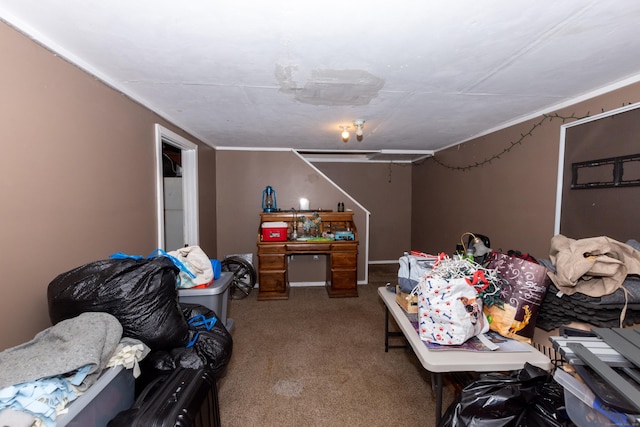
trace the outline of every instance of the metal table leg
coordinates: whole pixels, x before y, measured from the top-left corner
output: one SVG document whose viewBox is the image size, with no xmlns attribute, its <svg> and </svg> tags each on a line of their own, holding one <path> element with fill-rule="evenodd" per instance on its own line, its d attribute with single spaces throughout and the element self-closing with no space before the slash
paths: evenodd
<svg viewBox="0 0 640 427">
<path fill-rule="evenodd" d="M 388 348 L 406 348 L 408 345 L 406 338 L 402 332 L 389 332 L 389 309 L 385 305 L 385 352 L 388 352 Z M 402 337 L 405 341 L 405 345 L 389 345 L 389 337 Z"/>
<path fill-rule="evenodd" d="M 385 304 L 385 352 L 388 352 L 388 348 L 405 348 L 409 346 L 409 344 L 406 338 L 402 332 L 389 332 L 389 309 Z M 436 426 L 440 423 L 442 415 L 443 384 L 443 373 L 431 373 L 432 383 L 432 391 L 435 383 L 436 402 L 436 412 L 435 416 L 436 420 Z M 405 340 L 405 345 L 389 345 L 389 337 L 401 337 Z"/>
<path fill-rule="evenodd" d="M 436 398 L 436 414 L 435 412 L 436 420 L 436 426 L 439 426 L 442 416 L 442 409 L 443 387 L 443 374 L 439 372 L 437 373 L 432 373 L 432 378 L 435 378 Z"/>
</svg>

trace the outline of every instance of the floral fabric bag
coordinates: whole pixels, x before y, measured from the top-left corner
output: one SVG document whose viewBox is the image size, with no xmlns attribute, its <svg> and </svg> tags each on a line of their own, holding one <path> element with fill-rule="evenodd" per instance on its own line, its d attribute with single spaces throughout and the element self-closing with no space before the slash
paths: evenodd
<svg viewBox="0 0 640 427">
<path fill-rule="evenodd" d="M 476 287 L 478 277 L 474 276 L 475 281 L 465 277 L 447 279 L 440 277 L 423 277 L 418 284 L 417 288 L 418 302 L 418 324 L 420 338 L 424 341 L 445 345 L 460 345 L 472 337 L 488 332 L 489 324 L 483 312 L 483 304 Z"/>
</svg>

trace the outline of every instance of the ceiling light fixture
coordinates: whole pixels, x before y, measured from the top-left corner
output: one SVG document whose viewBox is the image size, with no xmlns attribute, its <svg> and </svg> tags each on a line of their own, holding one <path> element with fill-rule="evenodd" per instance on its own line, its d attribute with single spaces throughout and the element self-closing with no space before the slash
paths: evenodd
<svg viewBox="0 0 640 427">
<path fill-rule="evenodd" d="M 358 119 L 353 122 L 354 125 L 356 129 L 355 133 L 358 141 L 362 141 L 363 137 L 363 129 L 365 121 L 365 120 Z"/>
<path fill-rule="evenodd" d="M 348 142 L 350 135 L 348 129 L 350 129 L 350 126 L 344 125 L 342 125 L 338 127 L 342 129 L 341 137 L 344 143 Z"/>
</svg>

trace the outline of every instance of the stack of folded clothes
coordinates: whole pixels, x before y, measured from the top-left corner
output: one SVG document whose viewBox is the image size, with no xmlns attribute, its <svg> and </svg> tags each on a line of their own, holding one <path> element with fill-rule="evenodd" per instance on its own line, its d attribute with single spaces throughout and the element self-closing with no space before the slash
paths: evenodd
<svg viewBox="0 0 640 427">
<path fill-rule="evenodd" d="M 591 291 L 591 296 L 586 293 L 586 287 L 568 293 L 566 287 L 558 286 L 558 276 L 557 266 L 554 262 L 563 258 L 559 256 L 551 259 L 542 259 L 538 261 L 549 270 L 553 281 L 548 290 L 539 311 L 536 326 L 548 331 L 573 322 L 587 323 L 595 326 L 608 328 L 628 326 L 640 323 L 640 277 L 636 274 L 629 274 L 614 291 L 606 294 Z M 622 248 L 629 254 L 626 258 L 630 265 L 635 265 L 640 248 L 640 244 L 634 240 L 629 240 L 625 245 L 614 241 L 614 245 Z M 571 241 L 565 238 L 572 244 L 580 244 L 580 241 Z M 581 280 L 579 281 L 588 285 L 589 280 Z M 554 243 L 552 239 L 552 254 Z M 554 239 L 563 237 L 558 235 Z"/>
<path fill-rule="evenodd" d="M 548 331 L 573 322 L 589 323 L 595 326 L 608 328 L 621 327 L 621 317 L 623 317 L 622 326 L 627 326 L 640 323 L 640 279 L 628 278 L 624 281 L 623 287 L 628 291 L 625 298 L 625 290 L 620 288 L 611 294 L 598 297 L 591 297 L 581 293 L 570 295 L 563 294 L 558 296 L 559 290 L 552 282 L 539 311 L 536 326 Z M 546 260 L 539 261 L 552 271 L 552 265 Z"/>
</svg>

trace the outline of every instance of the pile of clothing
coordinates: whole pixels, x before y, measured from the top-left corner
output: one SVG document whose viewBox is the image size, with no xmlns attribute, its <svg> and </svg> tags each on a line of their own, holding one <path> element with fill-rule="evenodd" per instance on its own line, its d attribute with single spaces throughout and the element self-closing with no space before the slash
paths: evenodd
<svg viewBox="0 0 640 427">
<path fill-rule="evenodd" d="M 640 243 L 634 239 L 623 243 L 604 236 L 577 240 L 570 239 L 562 235 L 552 237 L 550 259 L 539 260 L 550 272 L 551 284 L 538 314 L 537 326 L 548 331 L 573 322 L 588 323 L 598 327 L 610 328 L 628 326 L 640 323 Z"/>
<path fill-rule="evenodd" d="M 111 258 L 92 262 L 60 274 L 51 281 L 47 289 L 49 316 L 53 326 L 37 334 L 31 341 L 0 352 L 0 426 L 55 426 L 57 416 L 63 413 L 72 402 L 96 382 L 104 368 L 121 364 L 133 371 L 135 382 L 150 381 L 155 374 L 173 371 L 178 367 L 199 369 L 205 367 L 218 377 L 223 376 L 232 353 L 232 339 L 222 322 L 218 322 L 216 313 L 203 306 L 195 304 L 179 304 L 177 285 L 181 271 L 172 258 L 165 256 L 140 257 L 115 254 Z"/>
<path fill-rule="evenodd" d="M 141 341 L 121 336 L 123 329 L 119 321 L 113 316 L 107 313 L 84 313 L 74 318 L 65 320 L 37 334 L 31 341 L 0 352 L 0 425 L 17 427 L 24 426 L 55 426 L 57 416 L 65 411 L 66 407 L 94 384 L 104 369 L 111 366 L 123 365 L 128 369 L 134 369 L 134 376 L 139 375 L 138 363 L 150 350 Z"/>
</svg>

